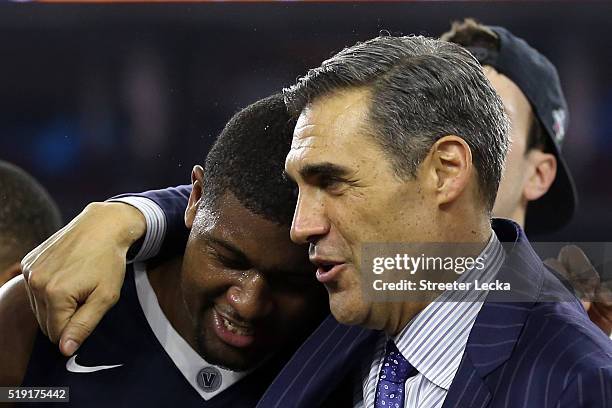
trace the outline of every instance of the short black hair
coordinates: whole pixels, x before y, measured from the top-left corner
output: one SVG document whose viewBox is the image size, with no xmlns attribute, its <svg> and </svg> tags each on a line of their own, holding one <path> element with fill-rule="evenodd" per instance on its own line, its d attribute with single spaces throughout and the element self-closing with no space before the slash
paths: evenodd
<svg viewBox="0 0 612 408">
<path fill-rule="evenodd" d="M 293 131 L 296 123 L 296 118 L 288 113 L 282 94 L 275 94 L 252 104 L 235 114 L 227 124 L 206 157 L 204 175 L 204 203 L 214 205 L 226 192 L 231 192 L 245 208 L 269 220 L 282 225 L 290 225 L 295 207 L 296 201 L 294 186 L 284 176 L 284 164 L 286 156 L 290 149 Z"/>
<path fill-rule="evenodd" d="M 41 243 L 61 227 L 62 221 L 58 207 L 46 190 L 31 176 L 19 167 L 4 161 L 0 161 L 0 267 L 18 261 L 32 249 Z"/>
</svg>

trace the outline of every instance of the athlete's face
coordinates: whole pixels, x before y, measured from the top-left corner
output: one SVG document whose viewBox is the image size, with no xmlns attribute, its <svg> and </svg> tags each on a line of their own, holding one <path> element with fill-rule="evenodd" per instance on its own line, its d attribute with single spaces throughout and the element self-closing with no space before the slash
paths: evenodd
<svg viewBox="0 0 612 408">
<path fill-rule="evenodd" d="M 271 354 L 285 350 L 311 330 L 326 310 L 325 292 L 315 279 L 313 266 L 309 262 L 306 247 L 293 244 L 290 240 L 288 227 L 276 224 L 250 212 L 229 192 L 211 209 L 204 205 L 188 209 L 186 216 L 187 225 L 192 227 L 183 262 L 181 283 L 184 300 L 195 332 L 195 341 L 200 353 L 208 362 L 239 370 L 251 368 Z"/>
</svg>

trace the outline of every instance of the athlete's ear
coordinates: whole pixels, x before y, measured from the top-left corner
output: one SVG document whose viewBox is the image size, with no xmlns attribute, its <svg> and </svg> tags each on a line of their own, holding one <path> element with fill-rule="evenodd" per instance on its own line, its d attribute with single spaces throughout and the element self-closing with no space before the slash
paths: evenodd
<svg viewBox="0 0 612 408">
<path fill-rule="evenodd" d="M 197 165 L 193 167 L 191 175 L 192 187 L 192 191 L 190 195 L 186 211 L 185 212 L 185 224 L 187 228 L 191 229 L 194 220 L 198 209 L 200 205 L 203 193 L 204 170 L 201 165 Z"/>
</svg>

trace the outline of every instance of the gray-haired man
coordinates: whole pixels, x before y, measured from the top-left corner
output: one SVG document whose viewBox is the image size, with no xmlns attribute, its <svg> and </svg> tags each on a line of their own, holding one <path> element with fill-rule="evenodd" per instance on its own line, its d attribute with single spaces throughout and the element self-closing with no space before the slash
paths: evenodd
<svg viewBox="0 0 612 408">
<path fill-rule="evenodd" d="M 328 288 L 331 312 L 339 322 L 384 331 L 373 354 L 363 358 L 366 363 L 361 375 L 363 405 L 368 407 L 515 406 L 606 406 L 607 383 L 612 380 L 610 341 L 589 321 L 580 304 L 536 256 L 517 223 L 497 219 L 491 228 L 490 217 L 500 179 L 507 145 L 507 122 L 501 102 L 474 58 L 462 47 L 421 37 L 380 37 L 345 49 L 299 79 L 296 85 L 284 91 L 289 106 L 300 113 L 285 168 L 300 190 L 291 232 L 294 242 L 310 244 L 310 260 L 318 266 L 317 277 Z M 473 269 L 458 280 L 514 282 L 503 301 L 485 289 L 472 302 L 445 301 L 443 296 L 432 302 L 408 295 L 401 301 L 377 302 L 362 289 L 368 272 L 364 266 L 363 246 L 370 243 L 475 243 L 480 250 L 461 254 L 487 260 L 484 270 Z M 557 334 L 564 330 L 575 341 L 569 345 Z M 554 386 L 533 380 L 547 377 Z M 501 248 L 500 240 L 511 244 L 507 251 Z M 556 364 L 560 354 L 568 365 Z"/>
</svg>

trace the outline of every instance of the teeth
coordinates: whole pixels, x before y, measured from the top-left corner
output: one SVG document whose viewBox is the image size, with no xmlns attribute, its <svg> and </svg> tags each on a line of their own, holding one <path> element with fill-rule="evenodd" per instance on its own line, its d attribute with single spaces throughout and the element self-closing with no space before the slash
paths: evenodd
<svg viewBox="0 0 612 408">
<path fill-rule="evenodd" d="M 222 321 L 225 327 L 226 328 L 233 333 L 245 336 L 252 335 L 253 331 L 242 327 L 240 327 L 236 326 L 226 319 L 222 317 Z"/>
</svg>

